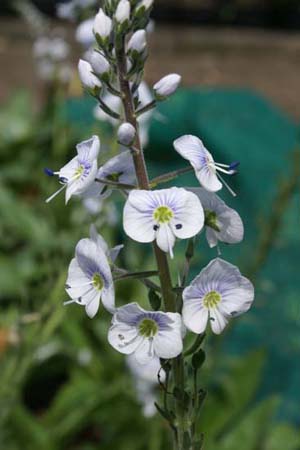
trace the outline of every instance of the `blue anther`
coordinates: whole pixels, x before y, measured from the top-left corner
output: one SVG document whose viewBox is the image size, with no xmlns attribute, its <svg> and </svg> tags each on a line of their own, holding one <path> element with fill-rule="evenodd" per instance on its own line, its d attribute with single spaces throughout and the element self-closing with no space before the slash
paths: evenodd
<svg viewBox="0 0 300 450">
<path fill-rule="evenodd" d="M 229 170 L 236 170 L 240 164 L 240 162 L 238 161 L 234 161 L 236 162 L 232 162 L 229 166 Z"/>
<path fill-rule="evenodd" d="M 48 168 L 44 168 L 44 173 L 49 176 L 54 176 L 54 174 L 53 170 L 52 170 Z"/>
</svg>

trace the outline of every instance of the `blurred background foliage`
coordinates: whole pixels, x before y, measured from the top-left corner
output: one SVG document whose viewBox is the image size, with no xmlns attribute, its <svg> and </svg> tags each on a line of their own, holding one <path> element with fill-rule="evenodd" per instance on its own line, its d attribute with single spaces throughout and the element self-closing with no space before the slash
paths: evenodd
<svg viewBox="0 0 300 450">
<path fill-rule="evenodd" d="M 93 119 L 94 103 L 85 97 L 66 98 L 66 90 L 52 85 L 39 111 L 33 107 L 35 101 L 28 91 L 17 91 L 0 109 L 1 140 L 0 217 L 0 448 L 8 450 L 31 449 L 56 450 L 81 449 L 156 450 L 169 448 L 167 424 L 158 417 L 144 418 L 136 398 L 135 381 L 130 376 L 123 357 L 110 348 L 106 338 L 110 317 L 102 310 L 94 320 L 89 320 L 82 309 L 73 305 L 63 308 L 62 303 L 67 300 L 64 287 L 68 265 L 78 240 L 88 235 L 90 222 L 94 222 L 111 246 L 125 242 L 118 264 L 129 269 L 152 268 L 151 251 L 145 246 L 137 245 L 126 238 L 121 226 L 122 200 L 115 192 L 97 216 L 93 215 L 75 200 L 65 207 L 62 195 L 47 206 L 44 201 L 58 186 L 43 174 L 44 167 L 59 168 L 73 156 L 76 143 L 94 133 L 101 135 L 105 160 L 117 151 L 113 127 Z M 151 177 L 184 165 L 172 149 L 172 140 L 186 132 L 199 135 L 220 161 L 241 160 L 241 170 L 231 186 L 240 194 L 235 200 L 223 192 L 226 202 L 238 210 L 245 222 L 246 234 L 244 242 L 238 246 L 221 248 L 223 257 L 237 264 L 256 284 L 256 302 L 251 312 L 234 322 L 222 337 L 208 336 L 206 343 L 207 360 L 198 380 L 209 392 L 201 414 L 200 428 L 206 432 L 205 450 L 300 450 L 299 382 L 300 376 L 299 351 L 300 297 L 299 278 L 299 150 L 298 125 L 266 99 L 246 89 L 181 89 L 174 98 L 160 106 L 152 121 L 146 155 Z M 118 305 L 136 300 L 147 306 L 147 290 L 137 282 L 117 283 Z M 191 277 L 215 255 L 201 234 L 192 269 Z M 178 186 L 197 185 L 194 175 L 187 175 L 175 181 Z M 178 254 L 172 266 L 175 279 L 184 247 L 182 243 L 177 246 Z M 264 2 L 264 7 L 281 9 L 283 1 Z M 204 3 L 221 11 L 225 1 Z M 191 1 L 183 3 L 190 12 L 195 4 Z M 226 2 L 238 6 L 247 2 Z M 157 15 L 164 10 L 160 1 Z M 291 1 L 291 9 L 299 4 Z"/>
</svg>

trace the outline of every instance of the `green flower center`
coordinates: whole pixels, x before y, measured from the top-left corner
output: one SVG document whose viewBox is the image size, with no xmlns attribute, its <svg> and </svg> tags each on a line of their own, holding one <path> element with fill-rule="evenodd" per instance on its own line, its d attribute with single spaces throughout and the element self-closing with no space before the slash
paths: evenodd
<svg viewBox="0 0 300 450">
<path fill-rule="evenodd" d="M 76 170 L 74 176 L 76 178 L 80 178 L 84 171 L 84 169 L 85 169 L 83 165 L 80 165 Z"/>
<path fill-rule="evenodd" d="M 218 292 L 214 291 L 210 291 L 212 292 L 207 293 L 204 298 L 203 301 L 204 306 L 207 308 L 213 308 L 217 306 L 217 305 L 221 300 L 221 296 Z"/>
<path fill-rule="evenodd" d="M 144 318 L 139 324 L 139 331 L 141 335 L 147 338 L 152 337 L 158 332 L 158 327 L 157 323 L 153 320 L 148 318 Z"/>
<path fill-rule="evenodd" d="M 161 223 L 159 224 L 169 223 L 170 221 L 173 217 L 173 212 L 169 207 L 165 206 L 160 206 L 156 208 L 153 214 L 153 217 L 156 222 Z"/>
<path fill-rule="evenodd" d="M 104 282 L 103 279 L 99 273 L 95 273 L 93 276 L 92 281 L 94 288 L 100 291 L 102 290 L 104 286 Z"/>
<path fill-rule="evenodd" d="M 106 179 L 107 179 L 114 182 L 118 182 L 120 177 L 123 173 L 121 172 L 117 173 L 116 171 L 116 173 L 112 173 L 107 176 Z"/>
<path fill-rule="evenodd" d="M 217 216 L 215 212 L 214 211 L 206 210 L 205 211 L 205 225 L 210 227 L 215 230 L 215 231 L 220 232 L 220 229 L 217 222 Z"/>
</svg>

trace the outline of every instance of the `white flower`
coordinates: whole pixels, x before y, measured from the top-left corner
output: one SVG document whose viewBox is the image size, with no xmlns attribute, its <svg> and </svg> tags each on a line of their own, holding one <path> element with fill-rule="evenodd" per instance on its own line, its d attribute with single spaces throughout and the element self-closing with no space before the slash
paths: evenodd
<svg viewBox="0 0 300 450">
<path fill-rule="evenodd" d="M 70 50 L 69 46 L 65 40 L 59 37 L 50 38 L 42 36 L 37 39 L 34 43 L 33 49 L 33 53 L 35 58 L 48 58 L 55 62 L 60 62 L 67 58 Z"/>
<path fill-rule="evenodd" d="M 230 165 L 215 163 L 211 154 L 204 146 L 202 142 L 198 137 L 191 135 L 185 135 L 174 141 L 174 148 L 182 157 L 188 160 L 194 169 L 196 176 L 203 187 L 209 191 L 215 192 L 222 188 L 222 184 L 218 178 L 218 176 L 233 195 L 236 195 L 229 187 L 217 171 L 231 175 L 235 174 L 238 163 L 233 163 Z"/>
<path fill-rule="evenodd" d="M 59 3 L 56 8 L 56 12 L 58 17 L 61 19 L 74 20 L 76 17 L 74 6 L 74 2 L 71 1 L 67 3 Z"/>
<path fill-rule="evenodd" d="M 202 188 L 191 188 L 189 190 L 195 193 L 200 200 L 205 213 L 206 237 L 210 247 L 214 247 L 218 244 L 218 240 L 228 244 L 233 244 L 243 241 L 244 229 L 242 220 L 237 212 L 233 209 L 227 206 L 217 195 Z"/>
<path fill-rule="evenodd" d="M 183 321 L 187 328 L 198 334 L 204 333 L 209 319 L 212 331 L 218 335 L 222 332 L 231 317 L 235 317 L 249 310 L 254 299 L 254 289 L 252 283 L 246 278 L 242 276 L 238 268 L 231 264 L 221 259 L 217 258 L 209 263 L 183 292 Z"/>
<path fill-rule="evenodd" d="M 131 37 L 128 43 L 128 48 L 127 46 L 128 51 L 135 51 L 139 53 L 142 53 L 146 48 L 147 43 L 146 38 L 146 34 L 145 30 L 141 29 L 142 30 L 137 30 Z"/>
<path fill-rule="evenodd" d="M 132 144 L 134 140 L 136 135 L 136 131 L 133 125 L 129 123 L 124 123 L 122 124 L 121 124 L 118 130 L 118 140 L 122 145 L 127 146 L 131 145 Z"/>
<path fill-rule="evenodd" d="M 91 47 L 94 43 L 95 41 L 95 37 L 93 31 L 93 29 L 94 19 L 87 19 L 82 22 L 77 28 L 75 33 L 76 41 L 80 43 L 81 45 L 87 49 Z"/>
<path fill-rule="evenodd" d="M 181 76 L 177 74 L 173 73 L 166 76 L 159 80 L 153 87 L 155 95 L 155 96 L 158 100 L 162 100 L 172 95 L 177 89 L 181 81 Z"/>
<path fill-rule="evenodd" d="M 50 176 L 57 175 L 60 181 L 63 185 L 59 190 L 49 197 L 46 201 L 48 203 L 58 194 L 63 190 L 66 189 L 65 201 L 68 202 L 72 195 L 81 195 L 88 190 L 94 181 L 97 171 L 97 159 L 100 148 L 100 142 L 98 136 L 94 136 L 90 139 L 82 142 L 76 146 L 77 152 L 78 154 L 68 163 L 57 172 L 54 172 L 49 169 L 45 169 L 46 174 Z"/>
<path fill-rule="evenodd" d="M 130 19 L 130 4 L 128 0 L 120 0 L 117 7 L 115 14 L 115 18 L 117 22 L 121 24 Z"/>
<path fill-rule="evenodd" d="M 81 239 L 76 247 L 75 253 L 75 257 L 70 263 L 66 287 L 66 291 L 72 300 L 64 304 L 76 303 L 85 307 L 86 312 L 90 318 L 94 317 L 99 309 L 100 299 L 107 310 L 112 313 L 115 311 L 115 300 L 113 280 L 109 263 L 108 256 L 112 259 L 116 257 L 120 249 L 120 246 L 109 251 L 107 245 L 102 236 L 98 235 L 94 227 L 91 227 L 91 238 Z"/>
<path fill-rule="evenodd" d="M 131 303 L 117 309 L 113 317 L 112 324 L 108 334 L 108 341 L 115 349 L 124 354 L 134 354 L 137 361 L 141 364 L 145 364 L 157 357 L 167 359 L 177 357 L 182 351 L 182 338 L 183 330 L 181 316 L 177 313 L 151 312 L 144 310 L 136 303 Z"/>
<path fill-rule="evenodd" d="M 92 89 L 98 88 L 100 89 L 102 85 L 100 80 L 93 74 L 93 70 L 91 64 L 86 61 L 80 59 L 78 66 L 79 76 L 83 86 L 87 89 Z"/>
<path fill-rule="evenodd" d="M 111 18 L 107 16 L 104 12 L 102 8 L 101 7 L 98 13 L 95 18 L 94 25 L 94 31 L 95 35 L 99 35 L 102 39 L 105 39 L 109 37 L 112 30 L 112 22 Z"/>
<path fill-rule="evenodd" d="M 160 361 L 158 357 L 153 358 L 149 363 L 143 365 L 138 363 L 134 355 L 132 354 L 126 356 L 127 364 L 134 379 L 134 386 L 136 390 L 137 397 L 143 408 L 143 413 L 145 417 L 151 417 L 155 415 L 157 411 L 155 404 L 157 398 L 158 374 L 162 383 L 165 381 L 165 371 L 161 367 Z"/>
<path fill-rule="evenodd" d="M 196 195 L 181 188 L 172 187 L 174 188 L 153 191 L 139 190 L 132 190 L 130 193 L 125 205 L 123 217 L 124 229 L 128 236 L 139 242 L 148 243 L 156 240 L 157 244 L 162 251 L 170 253 L 173 258 L 173 248 L 176 237 L 180 239 L 186 239 L 195 236 L 202 228 L 204 224 L 204 213 L 200 202 Z"/>
<path fill-rule="evenodd" d="M 98 52 L 94 50 L 92 53 L 90 61 L 93 71 L 98 75 L 102 75 L 109 72 L 110 70 L 110 65 L 106 58 L 101 54 Z"/>
</svg>

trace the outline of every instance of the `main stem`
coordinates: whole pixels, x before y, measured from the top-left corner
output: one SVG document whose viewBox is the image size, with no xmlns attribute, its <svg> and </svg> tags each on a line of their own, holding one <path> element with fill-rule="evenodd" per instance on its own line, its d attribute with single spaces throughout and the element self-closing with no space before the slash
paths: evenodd
<svg viewBox="0 0 300 450">
<path fill-rule="evenodd" d="M 135 127 L 136 135 L 134 145 L 133 158 L 139 189 L 150 190 L 149 179 L 139 134 L 139 129 L 129 82 L 126 76 L 127 72 L 127 64 L 125 50 L 125 40 L 123 36 L 120 42 L 116 42 L 116 52 L 117 66 L 120 89 L 122 96 L 122 100 L 126 121 Z M 155 256 L 160 280 L 162 295 L 167 312 L 177 312 L 176 297 L 172 289 L 172 283 L 169 265 L 166 254 L 159 248 L 155 242 L 153 246 Z M 176 411 L 178 424 L 176 424 L 177 432 L 175 446 L 175 450 L 183 450 L 184 424 L 184 412 L 181 398 L 176 400 Z M 175 385 L 178 387 L 183 397 L 184 387 L 184 371 L 182 354 L 173 360 L 173 373 Z"/>
</svg>

